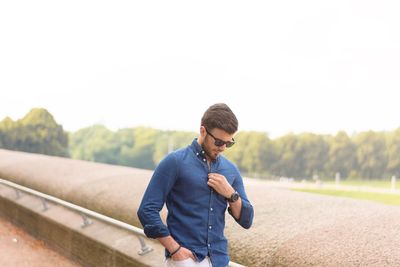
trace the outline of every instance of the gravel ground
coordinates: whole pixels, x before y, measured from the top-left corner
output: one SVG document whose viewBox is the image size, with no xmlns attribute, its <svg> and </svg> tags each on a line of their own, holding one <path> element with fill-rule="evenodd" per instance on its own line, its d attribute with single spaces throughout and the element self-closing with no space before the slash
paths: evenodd
<svg viewBox="0 0 400 267">
<path fill-rule="evenodd" d="M 34 238 L 23 230 L 15 226 L 9 222 L 1 218 L 0 219 L 0 266 L 31 267 L 78 267 L 81 266 L 55 252 L 41 241 Z"/>
<path fill-rule="evenodd" d="M 400 207 L 384 205 L 373 202 L 319 195 L 292 191 L 285 189 L 272 187 L 269 183 L 247 180 L 246 185 L 249 197 L 253 202 L 255 210 L 255 218 L 253 227 L 249 230 L 242 230 L 230 220 L 226 233 L 231 239 L 231 253 L 235 261 L 251 266 L 400 266 L 400 253 L 397 249 L 400 245 Z"/>
</svg>

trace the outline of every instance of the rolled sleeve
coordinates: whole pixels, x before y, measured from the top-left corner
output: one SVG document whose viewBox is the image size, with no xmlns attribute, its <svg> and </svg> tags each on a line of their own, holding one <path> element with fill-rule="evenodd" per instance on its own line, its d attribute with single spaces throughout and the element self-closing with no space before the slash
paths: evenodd
<svg viewBox="0 0 400 267">
<path fill-rule="evenodd" d="M 146 236 L 150 238 L 154 238 L 165 237 L 170 235 L 170 233 L 168 229 L 165 225 L 155 225 L 147 224 L 144 228 L 144 232 Z"/>
<path fill-rule="evenodd" d="M 242 204 L 240 217 L 241 218 L 237 219 L 234 217 L 230 208 L 228 208 L 228 211 L 238 224 L 242 226 L 243 228 L 248 229 L 251 227 L 253 221 L 254 215 L 254 210 L 252 205 L 246 199 L 245 201 L 242 197 Z"/>
<path fill-rule="evenodd" d="M 240 217 L 237 220 L 233 215 L 230 208 L 228 208 L 228 211 L 230 215 L 234 218 L 237 223 L 243 227 L 243 228 L 248 229 L 250 228 L 253 222 L 254 214 L 254 209 L 247 197 L 244 187 L 242 178 L 240 175 L 235 181 L 233 185 L 234 189 L 238 192 L 241 198 L 242 202 Z"/>
<path fill-rule="evenodd" d="M 153 238 L 164 237 L 170 235 L 170 233 L 166 225 L 161 221 L 160 212 L 164 205 L 167 196 L 176 180 L 177 174 L 176 160 L 173 154 L 170 154 L 162 160 L 154 172 L 152 177 L 146 190 L 137 213 L 139 219 L 144 228 L 144 232 L 148 238 Z"/>
</svg>

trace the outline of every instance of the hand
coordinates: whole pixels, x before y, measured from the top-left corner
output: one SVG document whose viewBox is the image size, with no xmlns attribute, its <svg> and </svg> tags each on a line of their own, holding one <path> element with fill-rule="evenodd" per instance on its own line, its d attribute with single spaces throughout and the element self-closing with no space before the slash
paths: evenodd
<svg viewBox="0 0 400 267">
<path fill-rule="evenodd" d="M 193 253 L 188 249 L 184 247 L 181 247 L 178 252 L 174 254 L 171 258 L 175 261 L 182 261 L 186 259 L 191 258 L 195 261 L 195 259 Z"/>
<path fill-rule="evenodd" d="M 226 198 L 229 198 L 235 191 L 224 176 L 220 174 L 216 173 L 209 173 L 208 176 L 208 180 L 207 184 L 211 187 L 217 192 L 221 195 Z"/>
</svg>

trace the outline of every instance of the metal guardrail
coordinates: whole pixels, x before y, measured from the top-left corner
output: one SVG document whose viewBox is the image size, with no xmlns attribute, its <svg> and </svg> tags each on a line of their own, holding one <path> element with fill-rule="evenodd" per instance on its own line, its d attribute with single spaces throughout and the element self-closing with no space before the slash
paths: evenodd
<svg viewBox="0 0 400 267">
<path fill-rule="evenodd" d="M 42 212 L 48 211 L 49 207 L 48 202 L 52 202 L 67 208 L 75 211 L 81 214 L 83 221 L 81 227 L 84 228 L 92 224 L 94 222 L 89 218 L 93 218 L 113 225 L 118 227 L 129 231 L 135 234 L 138 238 L 141 245 L 141 250 L 137 253 L 140 255 L 144 255 L 154 250 L 146 244 L 144 238 L 146 238 L 143 230 L 131 225 L 112 218 L 93 211 L 71 203 L 49 195 L 40 192 L 20 185 L 0 178 L 0 184 L 5 185 L 14 189 L 16 194 L 16 201 L 22 197 L 21 192 L 24 192 L 36 196 L 40 198 L 43 206 Z M 234 262 L 229 262 L 228 267 L 246 267 Z"/>
<path fill-rule="evenodd" d="M 145 235 L 142 229 L 136 227 L 120 221 L 114 219 L 101 214 L 79 206 L 71 203 L 49 195 L 40 192 L 17 184 L 0 178 L 0 184 L 5 185 L 14 189 L 16 193 L 16 198 L 17 200 L 21 198 L 21 191 L 41 198 L 42 203 L 43 207 L 42 211 L 45 211 L 49 209 L 48 202 L 52 202 L 65 207 L 69 209 L 73 210 L 81 214 L 83 220 L 82 229 L 94 223 L 89 218 L 95 218 L 95 219 L 103 221 L 134 233 L 139 239 L 141 245 L 141 249 L 138 253 L 142 255 L 146 254 L 152 251 L 153 249 L 147 245 L 144 240 Z"/>
</svg>

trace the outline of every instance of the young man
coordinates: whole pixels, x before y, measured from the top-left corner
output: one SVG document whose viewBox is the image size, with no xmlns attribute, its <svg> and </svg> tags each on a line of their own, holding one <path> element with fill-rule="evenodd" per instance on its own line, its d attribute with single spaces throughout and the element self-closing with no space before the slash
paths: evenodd
<svg viewBox="0 0 400 267">
<path fill-rule="evenodd" d="M 226 104 L 215 104 L 208 108 L 201 119 L 200 136 L 187 147 L 171 153 L 160 162 L 150 181 L 138 211 L 138 216 L 148 237 L 157 239 L 166 249 L 166 257 L 165 266 L 208 266 L 219 267 L 228 266 L 229 258 L 227 250 L 227 241 L 224 236 L 225 216 L 226 209 L 241 226 L 247 229 L 251 226 L 254 214 L 253 208 L 246 195 L 241 175 L 235 165 L 220 155 L 225 149 L 231 147 L 235 142 L 233 137 L 238 128 L 238 122 L 236 116 Z M 165 202 L 168 210 L 167 227 L 163 224 L 159 213 Z"/>
</svg>

